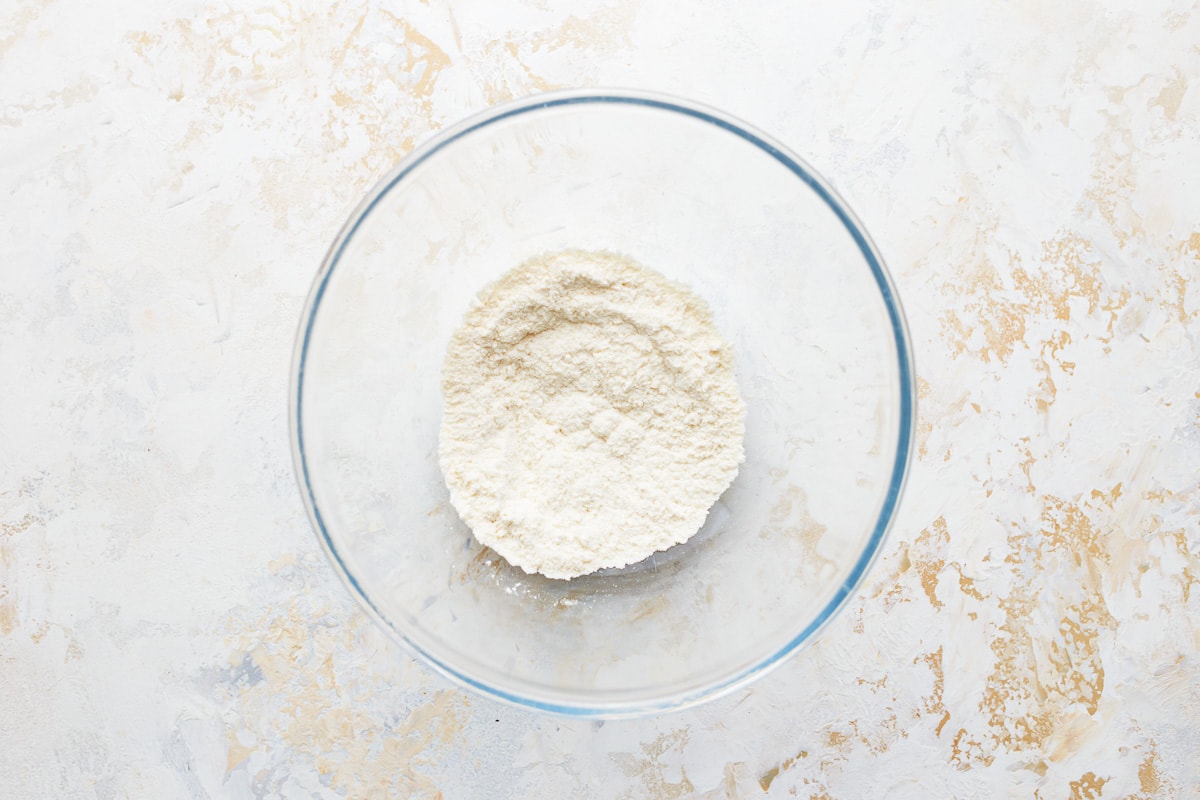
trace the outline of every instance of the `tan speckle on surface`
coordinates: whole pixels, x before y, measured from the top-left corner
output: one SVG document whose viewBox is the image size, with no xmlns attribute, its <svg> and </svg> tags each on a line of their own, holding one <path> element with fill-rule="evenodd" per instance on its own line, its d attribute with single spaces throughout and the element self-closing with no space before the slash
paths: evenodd
<svg viewBox="0 0 1200 800">
<path fill-rule="evenodd" d="M 1097 777 L 1094 772 L 1087 772 L 1076 781 L 1072 781 L 1069 785 L 1071 791 L 1070 800 L 1098 800 L 1101 796 L 1106 779 Z"/>
</svg>

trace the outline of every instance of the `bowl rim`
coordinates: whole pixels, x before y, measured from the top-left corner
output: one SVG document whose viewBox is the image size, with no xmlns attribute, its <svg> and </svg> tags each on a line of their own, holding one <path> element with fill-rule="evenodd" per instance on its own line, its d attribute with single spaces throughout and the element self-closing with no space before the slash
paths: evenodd
<svg viewBox="0 0 1200 800">
<path fill-rule="evenodd" d="M 733 692 L 773 669 L 817 636 L 844 607 L 876 560 L 897 513 L 912 460 L 917 398 L 911 337 L 895 285 L 876 246 L 847 204 L 809 163 L 767 133 L 731 115 L 701 103 L 654 91 L 600 88 L 552 91 L 534 94 L 485 109 L 435 133 L 399 161 L 358 203 L 327 251 L 306 298 L 294 342 L 289 385 L 289 427 L 294 471 L 309 520 L 335 572 L 368 615 L 402 646 L 456 684 L 518 707 L 573 717 L 612 719 L 680 710 Z M 314 320 L 330 278 L 351 238 L 381 199 L 421 163 L 459 139 L 494 123 L 529 113 L 560 107 L 595 104 L 630 105 L 679 114 L 719 127 L 763 151 L 793 173 L 824 201 L 850 234 L 871 271 L 889 316 L 898 362 L 900 416 L 896 452 L 887 491 L 870 537 L 841 586 L 803 629 L 775 651 L 758 662 L 696 688 L 669 693 L 653 701 L 633 700 L 562 701 L 493 685 L 437 658 L 398 629 L 379 609 L 340 555 L 316 501 L 306 456 L 302 420 L 305 363 L 312 336 Z"/>
</svg>

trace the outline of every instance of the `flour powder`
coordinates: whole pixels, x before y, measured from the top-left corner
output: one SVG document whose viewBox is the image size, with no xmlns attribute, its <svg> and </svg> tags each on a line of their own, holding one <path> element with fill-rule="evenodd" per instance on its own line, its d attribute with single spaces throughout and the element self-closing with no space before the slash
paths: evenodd
<svg viewBox="0 0 1200 800">
<path fill-rule="evenodd" d="M 684 287 L 618 254 L 569 250 L 526 261 L 481 292 L 449 344 L 443 371 L 444 409 L 438 454 L 453 505 L 479 541 L 522 569 L 555 578 L 572 578 L 603 568 L 629 565 L 691 537 L 703 525 L 709 509 L 734 478 L 743 459 L 744 407 L 733 373 L 731 349 L 716 331 L 707 304 Z"/>
</svg>

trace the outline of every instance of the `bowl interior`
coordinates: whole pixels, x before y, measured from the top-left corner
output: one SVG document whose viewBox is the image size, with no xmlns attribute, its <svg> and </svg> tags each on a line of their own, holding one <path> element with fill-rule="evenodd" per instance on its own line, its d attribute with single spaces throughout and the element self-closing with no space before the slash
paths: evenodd
<svg viewBox="0 0 1200 800">
<path fill-rule="evenodd" d="M 294 412 L 298 467 L 318 532 L 351 585 L 389 628 L 442 669 L 497 696 L 559 710 L 607 714 L 666 707 L 703 697 L 769 665 L 811 636 L 843 600 L 870 562 L 893 511 L 908 454 L 912 385 L 903 324 L 882 266 L 839 204 L 804 165 L 724 118 L 680 102 L 628 95 L 570 95 L 498 109 L 449 131 L 412 156 L 370 196 L 335 245 L 311 295 L 297 346 Z M 718 326 L 735 349 L 738 380 L 747 405 L 746 462 L 696 538 L 631 567 L 564 582 L 526 574 L 477 544 L 450 505 L 437 460 L 441 366 L 448 340 L 478 289 L 530 256 L 567 247 L 617 251 L 690 287 L 709 302 Z"/>
</svg>

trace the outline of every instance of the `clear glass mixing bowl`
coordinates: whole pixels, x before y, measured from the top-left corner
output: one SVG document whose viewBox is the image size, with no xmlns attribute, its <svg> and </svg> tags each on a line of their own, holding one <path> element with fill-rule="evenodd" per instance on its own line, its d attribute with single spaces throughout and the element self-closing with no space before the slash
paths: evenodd
<svg viewBox="0 0 1200 800">
<path fill-rule="evenodd" d="M 892 281 L 860 223 L 813 169 L 778 143 L 738 120 L 691 102 L 643 92 L 550 93 L 494 108 L 444 131 L 411 154 L 367 196 L 336 239 L 316 277 L 300 324 L 293 365 L 291 417 L 294 455 L 301 490 L 318 537 L 349 587 L 380 624 L 446 675 L 497 698 L 561 713 L 611 717 L 685 706 L 745 683 L 813 639 L 858 585 L 877 554 L 899 500 L 911 449 L 915 402 L 910 340 Z M 747 404 L 746 461 L 694 539 L 630 567 L 563 582 L 523 573 L 477 543 L 450 505 L 436 455 L 441 405 L 440 370 L 447 342 L 477 290 L 529 257 L 563 248 L 615 250 L 690 287 L 707 300 L 735 353 L 739 385 Z"/>
</svg>

